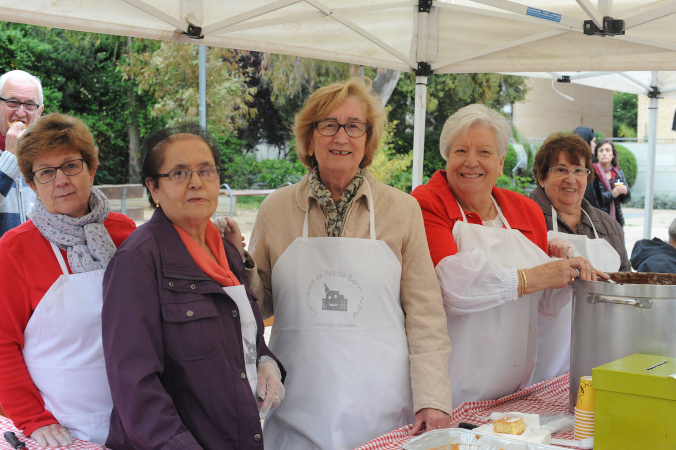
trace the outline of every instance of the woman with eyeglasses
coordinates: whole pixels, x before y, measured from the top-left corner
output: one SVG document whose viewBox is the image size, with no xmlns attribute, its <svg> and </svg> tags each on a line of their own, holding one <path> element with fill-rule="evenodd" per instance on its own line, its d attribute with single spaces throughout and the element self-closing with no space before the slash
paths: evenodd
<svg viewBox="0 0 676 450">
<path fill-rule="evenodd" d="M 261 420 L 269 410 L 277 407 L 284 396 L 283 368 L 265 345 L 263 320 L 248 281 L 248 276 L 257 277 L 252 259 L 244 252 L 241 233 L 235 222 L 228 218 L 229 235 L 224 240 L 210 219 L 216 210 L 220 184 L 220 151 L 204 128 L 192 123 L 156 131 L 145 141 L 142 173 L 150 202 L 156 209 L 151 219 L 139 227 L 118 251 L 110 263 L 104 277 L 103 346 L 114 407 L 107 446 L 113 449 L 263 449 Z"/>
<path fill-rule="evenodd" d="M 442 291 L 450 339 L 454 347 L 449 363 L 449 372 L 453 388 L 453 407 L 463 402 L 496 399 L 530 385 L 536 362 L 538 314 L 555 315 L 571 298 L 572 289 L 567 286 L 578 277 L 587 280 L 596 279 L 596 272 L 585 258 L 551 260 L 548 246 L 546 226 L 538 205 L 523 195 L 496 187 L 495 182 L 502 171 L 510 133 L 510 125 L 501 114 L 480 104 L 472 104 L 457 111 L 445 123 L 440 136 L 440 153 L 447 162 L 445 170 L 436 171 L 427 184 L 417 187 L 412 194 L 418 201 L 423 213 L 428 244 Z"/>
<path fill-rule="evenodd" d="M 587 258 L 594 268 L 606 272 L 631 271 L 631 265 L 624 244 L 623 233 L 620 225 L 607 214 L 592 206 L 584 197 L 586 185 L 593 176 L 592 155 L 589 145 L 577 135 L 558 133 L 547 138 L 536 155 L 533 166 L 533 173 L 539 184 L 530 196 L 540 207 L 546 221 L 549 241 L 566 240 L 570 245 L 566 252 L 569 257 L 580 256 Z M 537 382 L 569 371 L 569 364 L 572 305 L 568 304 L 555 318 L 540 316 L 538 322 L 538 358 L 533 381 Z"/>
<path fill-rule="evenodd" d="M 23 176 L 38 196 L 29 221 L 5 233 L 0 242 L 0 387 L 0 404 L 18 429 L 42 446 L 56 447 L 71 445 L 76 438 L 103 444 L 108 433 L 112 404 L 105 368 L 101 335 L 102 282 L 104 270 L 118 247 L 135 230 L 135 223 L 124 215 L 110 212 L 108 200 L 93 184 L 98 163 L 97 150 L 92 135 L 82 121 L 65 115 L 49 114 L 28 129 L 18 141 L 17 158 Z"/>
<path fill-rule="evenodd" d="M 379 98 L 370 92 L 370 81 L 357 78 L 318 89 L 309 97 L 295 119 L 296 151 L 308 172 L 298 184 L 281 188 L 266 198 L 258 212 L 251 239 L 251 251 L 258 266 L 263 288 L 260 300 L 265 315 L 275 315 L 269 345 L 284 363 L 288 372 L 286 401 L 265 420 L 264 432 L 267 449 L 352 449 L 402 425 L 414 423 L 411 433 L 450 426 L 451 400 L 450 385 L 446 369 L 450 350 L 439 289 L 427 248 L 419 206 L 409 195 L 376 181 L 368 170 L 386 127 L 386 115 Z"/>
</svg>

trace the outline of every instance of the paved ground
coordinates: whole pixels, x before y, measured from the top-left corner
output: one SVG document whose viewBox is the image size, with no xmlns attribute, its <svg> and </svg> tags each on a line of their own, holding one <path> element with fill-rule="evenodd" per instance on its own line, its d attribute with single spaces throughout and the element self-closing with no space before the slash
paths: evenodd
<svg viewBox="0 0 676 450">
<path fill-rule="evenodd" d="M 643 238 L 644 222 L 644 210 L 637 208 L 623 208 L 625 219 L 625 225 L 624 229 L 626 246 L 629 257 L 635 242 Z M 652 232 L 649 238 L 658 237 L 664 240 L 668 240 L 668 228 L 670 224 L 676 217 L 676 210 L 653 210 L 652 217 Z M 249 241 L 250 235 L 258 211 L 236 208 L 234 217 L 237 221 L 247 242 Z M 144 215 L 144 219 L 147 220 L 152 216 L 153 209 L 147 205 L 147 199 L 129 199 L 127 203 L 131 206 L 146 206 Z M 229 210 L 229 204 L 223 203 L 217 209 L 217 214 L 227 214 Z M 119 205 L 119 201 L 111 201 L 111 205 Z M 144 223 L 141 221 L 136 224 Z"/>
</svg>

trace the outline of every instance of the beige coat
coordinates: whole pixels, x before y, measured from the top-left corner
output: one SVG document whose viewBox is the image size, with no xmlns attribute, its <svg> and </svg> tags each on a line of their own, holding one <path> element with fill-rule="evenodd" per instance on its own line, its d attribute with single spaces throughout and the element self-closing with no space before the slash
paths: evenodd
<svg viewBox="0 0 676 450">
<path fill-rule="evenodd" d="M 400 300 L 405 317 L 410 356 L 411 378 L 414 407 L 416 412 L 424 408 L 434 408 L 450 414 L 452 408 L 450 383 L 447 368 L 451 347 L 446 328 L 446 318 L 436 274 L 429 254 L 421 211 L 417 202 L 414 198 L 396 189 L 378 182 L 368 171 L 364 169 L 365 178 L 369 181 L 376 207 L 375 212 L 376 237 L 387 244 L 401 263 L 402 273 Z M 252 233 L 249 250 L 256 262 L 260 278 L 252 281 L 252 286 L 259 296 L 259 303 L 265 318 L 274 314 L 270 282 L 272 270 L 279 258 L 293 241 L 301 235 L 306 210 L 310 204 L 308 219 L 309 237 L 326 237 L 323 214 L 315 196 L 310 192 L 309 179 L 308 174 L 297 184 L 281 188 L 269 196 L 261 205 Z M 369 239 L 369 199 L 365 182 L 357 192 L 347 212 L 342 236 Z"/>
</svg>

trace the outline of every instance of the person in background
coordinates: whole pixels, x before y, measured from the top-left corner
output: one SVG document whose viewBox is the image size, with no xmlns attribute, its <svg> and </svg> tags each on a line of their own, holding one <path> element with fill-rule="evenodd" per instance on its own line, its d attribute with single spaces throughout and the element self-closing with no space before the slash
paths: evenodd
<svg viewBox="0 0 676 450">
<path fill-rule="evenodd" d="M 43 446 L 58 447 L 73 444 L 73 437 L 103 444 L 108 433 L 112 402 L 105 369 L 101 336 L 102 283 L 104 270 L 117 248 L 135 229 L 135 223 L 124 215 L 111 212 L 107 199 L 100 190 L 92 186 L 98 163 L 98 152 L 87 126 L 79 119 L 55 113 L 46 116 L 30 128 L 18 141 L 17 158 L 22 174 L 38 197 L 30 220 L 6 232 L 0 241 L 0 386 L 0 404 L 15 426 Z"/>
<path fill-rule="evenodd" d="M 593 181 L 594 191 L 598 204 L 598 208 L 606 212 L 622 226 L 624 226 L 624 218 L 621 208 L 621 203 L 626 203 L 630 200 L 631 195 L 625 175 L 622 170 L 618 165 L 618 161 L 617 150 L 612 142 L 605 140 L 596 145 L 595 156 L 597 162 L 593 164 L 596 176 Z"/>
<path fill-rule="evenodd" d="M 572 133 L 582 138 L 587 144 L 591 150 L 592 157 L 595 158 L 596 137 L 593 129 L 579 125 Z M 584 198 L 593 206 L 598 208 L 598 202 L 594 190 L 593 181 L 594 177 L 593 173 L 585 189 Z M 596 162 L 594 158 L 591 163 Z"/>
<path fill-rule="evenodd" d="M 312 93 L 295 119 L 296 152 L 308 171 L 299 183 L 276 190 L 261 204 L 252 233 L 250 249 L 259 268 L 262 285 L 260 300 L 267 315 L 275 314 L 269 344 L 289 370 L 286 401 L 264 422 L 266 449 L 343 449 L 356 447 L 396 428 L 414 422 L 411 434 L 450 426 L 451 388 L 447 372 L 448 357 L 451 349 L 445 325 L 441 296 L 427 248 L 420 208 L 408 194 L 378 182 L 368 170 L 386 127 L 386 115 L 379 98 L 370 92 L 370 80 L 357 78 L 323 87 Z"/>
<path fill-rule="evenodd" d="M 566 251 L 568 256 L 582 256 L 589 260 L 594 268 L 606 272 L 631 271 L 631 266 L 628 258 L 620 225 L 607 214 L 592 206 L 584 197 L 585 188 L 592 175 L 592 155 L 588 145 L 577 135 L 558 133 L 547 137 L 534 158 L 533 173 L 538 185 L 529 196 L 540 206 L 547 225 L 549 242 L 564 240 L 571 245 Z M 538 348 L 536 366 L 532 381 L 533 383 L 566 373 L 570 368 L 570 349 L 572 306 L 569 302 L 555 317 L 538 316 Z"/>
<path fill-rule="evenodd" d="M 449 374 L 453 384 L 453 407 L 463 402 L 496 399 L 519 390 L 530 383 L 536 362 L 538 312 L 553 316 L 572 299 L 572 289 L 568 286 L 578 277 L 585 280 L 596 280 L 596 272 L 584 257 L 552 260 L 548 252 L 547 230 L 544 218 L 537 204 L 523 195 L 496 187 L 495 183 L 503 168 L 510 130 L 507 120 L 499 113 L 479 104 L 472 104 L 457 111 L 445 122 L 440 139 L 440 153 L 447 162 L 446 169 L 435 172 L 428 183 L 417 187 L 412 194 L 421 206 L 430 251 L 442 292 L 447 321 L 447 330 L 454 348 L 449 365 Z"/>
<path fill-rule="evenodd" d="M 8 230 L 26 221 L 27 217 L 35 202 L 36 196 L 23 177 L 17 163 L 16 152 L 18 140 L 28 127 L 34 123 L 40 116 L 44 109 L 42 88 L 40 80 L 26 72 L 18 70 L 12 70 L 0 76 L 0 237 Z"/>
<path fill-rule="evenodd" d="M 224 240 L 210 220 L 217 207 L 220 183 L 220 153 L 215 142 L 203 128 L 195 124 L 187 124 L 154 132 L 145 142 L 142 172 L 150 202 L 156 209 L 151 219 L 139 227 L 119 249 L 108 266 L 103 282 L 104 302 L 102 314 L 103 347 L 114 406 L 106 446 L 116 450 L 167 449 L 263 449 L 261 421 L 270 408 L 275 408 L 284 397 L 283 368 L 266 346 L 263 336 L 263 321 L 254 295 L 248 284 L 247 265 L 256 275 L 254 262 L 244 251 L 240 230 L 232 219 L 226 219 L 229 230 Z"/>
<path fill-rule="evenodd" d="M 639 272 L 668 273 L 676 274 L 676 218 L 671 223 L 668 230 L 669 240 L 665 242 L 656 237 L 651 240 L 646 239 L 642 239 L 636 242 L 632 250 L 631 261 L 633 268 Z"/>
</svg>

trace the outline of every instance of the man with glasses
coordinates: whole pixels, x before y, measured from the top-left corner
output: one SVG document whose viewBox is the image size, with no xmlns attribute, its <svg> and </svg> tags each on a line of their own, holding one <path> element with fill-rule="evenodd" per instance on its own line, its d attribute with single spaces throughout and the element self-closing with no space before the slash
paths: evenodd
<svg viewBox="0 0 676 450">
<path fill-rule="evenodd" d="M 10 229 L 26 221 L 29 213 L 36 199 L 36 195 L 26 183 L 20 172 L 15 154 L 18 140 L 28 127 L 39 118 L 44 108 L 42 86 L 38 78 L 26 72 L 18 70 L 13 70 L 0 76 L 0 236 Z"/>
</svg>

